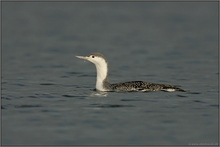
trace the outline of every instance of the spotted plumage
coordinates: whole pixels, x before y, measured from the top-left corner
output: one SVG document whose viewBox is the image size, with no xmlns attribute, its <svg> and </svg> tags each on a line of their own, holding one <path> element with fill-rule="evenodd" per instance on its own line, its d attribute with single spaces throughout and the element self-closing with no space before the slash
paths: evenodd
<svg viewBox="0 0 220 147">
<path fill-rule="evenodd" d="M 95 64 L 97 72 L 97 78 L 96 85 L 96 89 L 100 91 L 157 91 L 159 90 L 172 92 L 173 91 L 180 91 L 184 92 L 184 90 L 175 86 L 165 84 L 161 84 L 151 83 L 140 81 L 133 81 L 120 83 L 110 84 L 108 80 L 108 63 L 104 56 L 102 54 L 98 53 L 93 53 L 87 56 L 75 56 L 78 58 L 84 59 L 89 61 Z"/>
<path fill-rule="evenodd" d="M 110 89 L 112 89 L 114 91 L 156 91 L 160 90 L 167 91 L 185 91 L 177 87 L 169 85 L 163 84 L 159 84 L 151 83 L 140 81 L 129 81 L 131 82 L 127 82 L 112 84 L 110 84 Z"/>
</svg>

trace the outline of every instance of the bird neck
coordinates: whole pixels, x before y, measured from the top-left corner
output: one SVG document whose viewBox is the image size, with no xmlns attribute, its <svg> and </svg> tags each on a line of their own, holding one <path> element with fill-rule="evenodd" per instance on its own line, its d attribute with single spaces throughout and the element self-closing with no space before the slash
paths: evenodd
<svg viewBox="0 0 220 147">
<path fill-rule="evenodd" d="M 105 90 L 105 85 L 103 84 L 108 83 L 108 64 L 105 60 L 105 62 L 101 62 L 97 64 L 95 64 L 97 72 L 96 88 L 97 89 L 101 91 L 105 91 L 106 89 Z"/>
</svg>

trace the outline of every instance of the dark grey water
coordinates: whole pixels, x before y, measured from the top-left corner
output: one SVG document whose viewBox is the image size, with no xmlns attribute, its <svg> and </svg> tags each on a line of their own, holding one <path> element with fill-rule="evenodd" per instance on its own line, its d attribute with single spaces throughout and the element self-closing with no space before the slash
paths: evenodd
<svg viewBox="0 0 220 147">
<path fill-rule="evenodd" d="M 2 145 L 9 145 L 218 145 L 218 140 L 218 7 L 218 2 L 2 2 L 2 110 Z M 190 92 L 150 92 L 146 93 L 132 92 L 121 92 L 99 93 L 94 91 L 96 74 L 94 64 L 75 58 L 75 55 L 86 55 L 92 52 L 100 52 L 106 56 L 110 65 L 110 79 L 111 83 L 133 80 L 139 80 L 177 85 Z"/>
</svg>

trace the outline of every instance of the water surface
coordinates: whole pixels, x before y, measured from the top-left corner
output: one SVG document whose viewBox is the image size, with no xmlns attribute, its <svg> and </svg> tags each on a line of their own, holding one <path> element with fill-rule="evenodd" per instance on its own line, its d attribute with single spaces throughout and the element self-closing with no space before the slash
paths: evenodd
<svg viewBox="0 0 220 147">
<path fill-rule="evenodd" d="M 218 139 L 218 6 L 218 2 L 2 2 L 2 110 L 2 145 L 9 145 L 208 145 L 218 145 Z M 75 58 L 75 55 L 86 55 L 92 52 L 100 52 L 105 55 L 109 63 L 109 78 L 111 83 L 135 80 L 140 80 L 158 83 L 164 83 L 179 86 L 189 92 L 117 92 L 101 93 L 94 91 L 96 76 L 95 66 L 88 62 Z"/>
</svg>

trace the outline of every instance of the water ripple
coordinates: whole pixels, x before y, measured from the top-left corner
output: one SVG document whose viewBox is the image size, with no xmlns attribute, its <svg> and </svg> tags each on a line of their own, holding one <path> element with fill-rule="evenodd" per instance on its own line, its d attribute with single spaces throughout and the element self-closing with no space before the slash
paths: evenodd
<svg viewBox="0 0 220 147">
<path fill-rule="evenodd" d="M 44 93 L 42 94 L 38 94 L 27 96 L 30 98 L 54 98 L 56 97 L 50 94 Z"/>
<path fill-rule="evenodd" d="M 39 107 L 43 107 L 40 105 L 17 105 L 14 107 L 19 108 L 28 108 Z"/>
<path fill-rule="evenodd" d="M 64 97 L 76 97 L 78 96 L 68 95 L 61 95 Z"/>
<path fill-rule="evenodd" d="M 64 96 L 62 97 L 69 98 L 76 98 L 83 99 L 87 97 L 88 96 L 84 96 L 74 95 L 70 95 L 66 94 L 61 96 Z"/>
<path fill-rule="evenodd" d="M 211 105 L 208 106 L 215 107 L 219 108 L 219 105 L 215 104 Z"/>
<path fill-rule="evenodd" d="M 200 103 L 206 103 L 206 102 L 199 100 L 193 100 L 193 102 Z"/>
<path fill-rule="evenodd" d="M 45 85 L 46 86 L 51 85 L 55 85 L 57 84 L 49 83 L 42 83 L 39 85 Z"/>
<path fill-rule="evenodd" d="M 179 97 L 187 97 L 189 96 L 181 95 L 176 95 Z"/>
<path fill-rule="evenodd" d="M 91 107 L 106 108 L 114 108 L 127 107 L 134 107 L 136 106 L 130 105 L 125 105 L 111 104 L 90 104 Z"/>
</svg>

